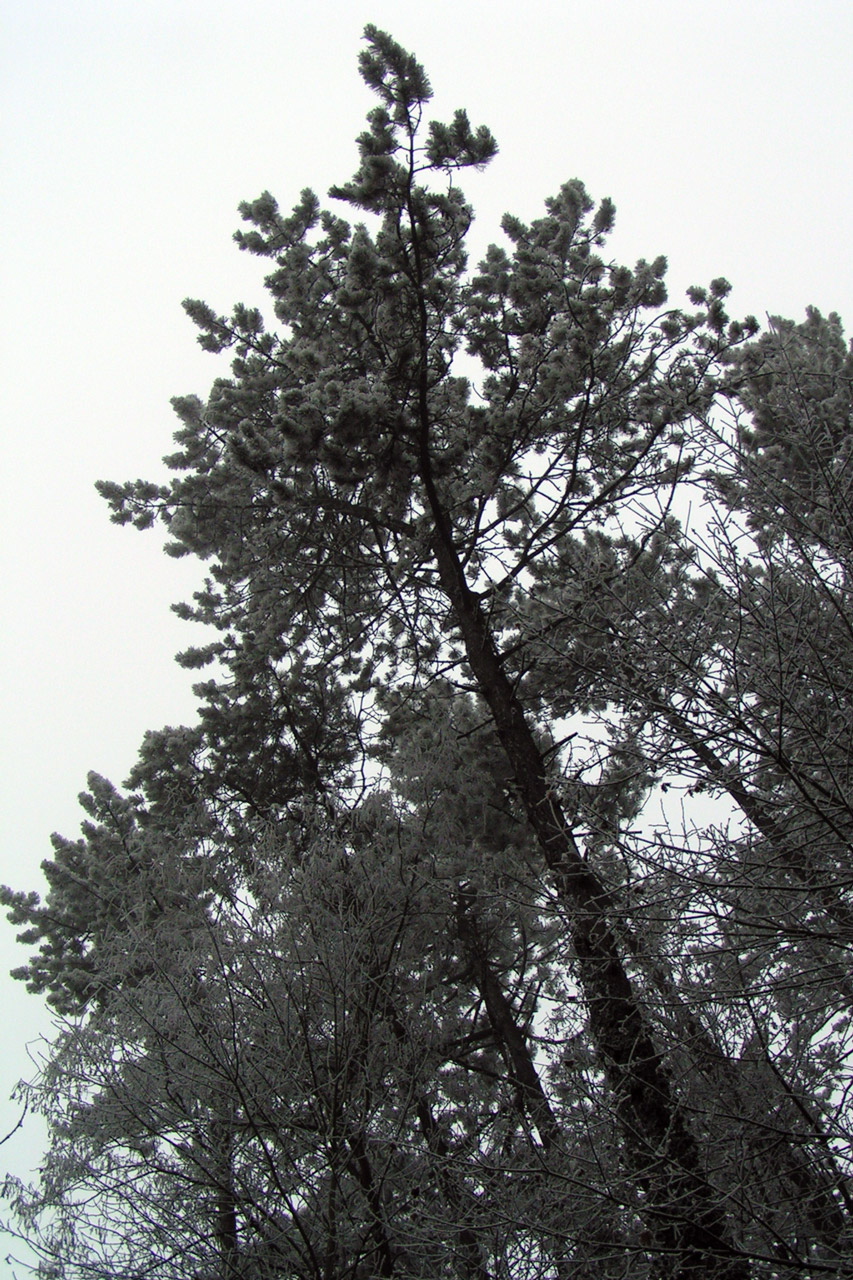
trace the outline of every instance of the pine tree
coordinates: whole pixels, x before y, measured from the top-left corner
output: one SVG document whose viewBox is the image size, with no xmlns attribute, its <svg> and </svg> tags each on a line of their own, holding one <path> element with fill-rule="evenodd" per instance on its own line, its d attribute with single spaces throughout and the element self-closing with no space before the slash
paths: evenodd
<svg viewBox="0 0 853 1280">
<path fill-rule="evenodd" d="M 786 366 L 775 345 L 725 314 L 726 281 L 691 291 L 691 311 L 666 307 L 664 259 L 623 267 L 600 255 L 615 213 L 569 181 L 531 225 L 505 217 L 505 242 L 469 273 L 464 242 L 473 217 L 456 174 L 488 164 L 497 145 L 460 110 L 449 124 L 423 121 L 432 90 L 420 64 L 383 32 L 368 26 L 360 71 L 376 95 L 353 179 L 329 193 L 362 220 L 353 227 L 306 190 L 288 217 L 268 193 L 244 207 L 240 247 L 267 260 L 275 330 L 245 306 L 221 317 L 200 301 L 185 304 L 206 350 L 233 353 L 231 376 L 217 380 L 206 402 L 182 397 L 169 485 L 101 483 L 117 523 L 166 524 L 172 553 L 205 559 L 210 577 L 183 612 L 216 635 L 180 660 L 215 673 L 200 685 L 197 727 L 148 734 L 125 796 L 94 778 L 82 841 L 56 840 L 47 902 L 5 891 L 23 941 L 40 949 L 19 974 L 68 1020 L 36 1094 L 54 1126 L 45 1184 L 19 1211 L 50 1220 L 42 1248 L 60 1274 L 163 1277 L 574 1276 L 680 1280 L 842 1275 L 851 1255 L 842 1106 L 828 1128 L 825 1101 L 843 1078 L 843 1051 L 825 976 L 792 998 L 796 974 L 843 964 L 838 940 L 819 931 L 849 921 L 846 893 L 831 886 L 847 855 L 844 690 L 822 683 L 827 646 L 843 628 L 840 513 L 812 584 L 792 564 L 788 545 L 815 546 L 795 521 L 777 535 L 779 495 L 804 448 L 784 418 Z M 805 386 L 821 468 L 839 476 L 845 467 L 844 348 L 811 317 L 796 350 L 827 352 L 838 383 L 821 401 Z M 649 802 L 685 778 L 739 807 L 742 831 L 650 831 Z M 783 564 L 771 585 L 769 562 L 741 572 L 724 538 L 723 502 Z M 799 639 L 775 702 L 763 623 L 768 598 Z M 716 503 L 700 546 L 672 514 L 687 483 Z M 740 451 L 720 433 L 713 407 L 727 391 L 752 421 Z M 808 730 L 780 750 L 781 709 Z M 804 794 L 818 840 L 790 823 Z M 786 992 L 798 1039 L 783 1037 L 779 1015 Z"/>
</svg>

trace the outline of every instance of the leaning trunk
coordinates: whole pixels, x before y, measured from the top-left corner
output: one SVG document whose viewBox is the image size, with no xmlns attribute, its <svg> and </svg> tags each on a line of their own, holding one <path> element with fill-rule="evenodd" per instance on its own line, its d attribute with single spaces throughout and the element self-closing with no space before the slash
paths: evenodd
<svg viewBox="0 0 853 1280">
<path fill-rule="evenodd" d="M 666 1274 L 678 1280 L 713 1274 L 717 1280 L 747 1280 L 751 1270 L 735 1248 L 719 1195 L 704 1176 L 698 1148 L 674 1095 L 665 1065 L 653 1042 L 621 957 L 609 918 L 609 893 L 585 861 L 557 797 L 549 788 L 545 763 L 500 657 L 490 629 L 457 556 L 450 525 L 433 483 L 424 429 L 421 456 L 422 478 L 435 522 L 433 546 L 440 581 L 462 636 L 467 658 L 511 766 L 520 799 L 567 912 L 571 942 L 578 961 L 579 981 L 589 1009 L 590 1031 L 614 1101 L 627 1165 L 646 1201 L 648 1226 L 659 1254 L 672 1260 Z M 422 399 L 422 425 L 427 426 L 425 395 Z"/>
</svg>

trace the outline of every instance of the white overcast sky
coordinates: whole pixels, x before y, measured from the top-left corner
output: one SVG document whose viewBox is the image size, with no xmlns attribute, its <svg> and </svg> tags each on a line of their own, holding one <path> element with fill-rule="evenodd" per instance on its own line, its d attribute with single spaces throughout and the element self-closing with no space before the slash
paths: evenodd
<svg viewBox="0 0 853 1280">
<path fill-rule="evenodd" d="M 184 296 L 202 297 L 221 311 L 237 300 L 258 301 L 264 267 L 230 244 L 238 203 L 269 188 L 287 209 L 307 184 L 321 193 L 355 169 L 354 139 L 372 102 L 355 63 L 365 22 L 377 22 L 422 59 L 434 86 L 434 116 L 446 118 L 460 105 L 495 132 L 501 152 L 485 174 L 470 176 L 465 187 L 478 213 L 477 249 L 496 237 L 502 211 L 531 219 L 565 179 L 580 176 L 594 197 L 612 196 L 618 221 L 610 252 L 623 260 L 667 254 L 673 300 L 688 286 L 724 274 L 733 284 L 733 313 L 801 317 L 809 303 L 853 322 L 851 223 L 853 199 L 853 4 L 848 0 L 561 0 L 417 0 L 6 0 L 0 33 L 0 255 L 2 400 L 2 768 L 0 772 L 0 882 L 35 888 L 51 831 L 76 836 L 81 817 L 75 800 L 91 768 L 121 783 L 146 728 L 192 720 L 191 676 L 173 663 L 172 654 L 198 638 L 168 610 L 200 581 L 199 567 L 162 557 L 158 537 L 112 526 L 92 486 L 96 479 L 158 478 L 174 427 L 169 396 L 207 390 L 215 369 L 178 304 Z M 26 1046 L 50 1025 L 36 1001 L 3 975 L 26 955 L 0 920 L 0 1138 L 18 1117 L 7 1097 L 17 1078 L 31 1073 Z M 29 1121 L 0 1150 L 0 1167 L 22 1172 L 38 1160 L 39 1132 Z"/>
</svg>

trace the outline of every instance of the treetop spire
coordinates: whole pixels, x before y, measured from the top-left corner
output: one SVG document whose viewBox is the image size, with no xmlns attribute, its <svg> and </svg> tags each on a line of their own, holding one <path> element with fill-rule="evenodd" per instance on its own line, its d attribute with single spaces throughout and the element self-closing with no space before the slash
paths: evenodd
<svg viewBox="0 0 853 1280">
<path fill-rule="evenodd" d="M 388 34 L 373 24 L 367 24 L 364 30 L 364 38 L 369 45 L 359 53 L 359 70 L 365 82 L 384 102 L 395 124 L 406 125 L 411 119 L 411 113 L 421 107 L 432 98 L 432 89 L 423 67 L 414 55 L 406 51 Z"/>
</svg>

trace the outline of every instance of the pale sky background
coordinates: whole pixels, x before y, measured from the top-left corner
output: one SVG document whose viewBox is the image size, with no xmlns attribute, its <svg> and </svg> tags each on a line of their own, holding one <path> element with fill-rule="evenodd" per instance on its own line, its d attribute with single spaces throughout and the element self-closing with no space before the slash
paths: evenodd
<svg viewBox="0 0 853 1280">
<path fill-rule="evenodd" d="M 501 152 L 487 172 L 463 183 L 478 213 L 476 250 L 497 237 L 502 211 L 531 219 L 566 178 L 581 177 L 594 197 L 612 196 L 618 215 L 609 253 L 622 260 L 668 255 L 671 299 L 680 303 L 686 287 L 724 274 L 733 284 L 732 313 L 801 317 L 809 303 L 853 323 L 853 4 L 848 0 L 601 0 L 597 3 L 491 0 L 371 0 L 6 0 L 0 8 L 0 346 L 2 425 L 2 767 L 0 771 L 0 882 L 37 889 L 51 831 L 76 836 L 81 816 L 75 800 L 91 768 L 120 783 L 129 771 L 144 730 L 193 719 L 192 675 L 177 668 L 171 656 L 200 637 L 168 609 L 201 582 L 201 567 L 161 556 L 158 535 L 113 527 L 93 487 L 95 479 L 160 478 L 174 427 L 170 396 L 207 390 L 216 370 L 178 304 L 184 296 L 202 297 L 218 310 L 260 299 L 264 265 L 230 244 L 238 203 L 269 188 L 287 210 L 307 184 L 322 194 L 356 168 L 354 139 L 373 100 L 356 73 L 363 24 L 380 24 L 423 60 L 435 91 L 433 116 L 445 119 L 460 105 L 495 132 Z M 14 1126 L 20 1112 L 7 1098 L 50 1024 L 38 1002 L 4 975 L 27 955 L 0 919 L 0 1138 Z M 24 1174 L 39 1161 L 41 1131 L 29 1120 L 0 1149 L 0 1170 Z M 15 1272 L 0 1260 L 0 1280 Z"/>
</svg>

